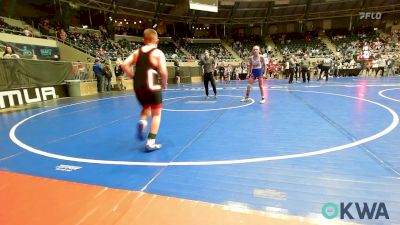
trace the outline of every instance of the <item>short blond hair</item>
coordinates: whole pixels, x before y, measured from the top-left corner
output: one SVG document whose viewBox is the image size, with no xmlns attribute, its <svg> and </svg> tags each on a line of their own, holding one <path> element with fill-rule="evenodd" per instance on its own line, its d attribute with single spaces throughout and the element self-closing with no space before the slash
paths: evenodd
<svg viewBox="0 0 400 225">
<path fill-rule="evenodd" d="M 154 29 L 148 28 L 149 29 L 145 29 L 144 32 L 144 40 L 147 41 L 152 42 L 158 40 L 158 35 L 156 31 Z"/>
</svg>

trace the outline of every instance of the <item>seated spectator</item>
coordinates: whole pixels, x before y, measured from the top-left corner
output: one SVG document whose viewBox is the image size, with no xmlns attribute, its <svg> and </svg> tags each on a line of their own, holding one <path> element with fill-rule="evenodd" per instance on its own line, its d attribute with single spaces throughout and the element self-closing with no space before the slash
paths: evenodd
<svg viewBox="0 0 400 225">
<path fill-rule="evenodd" d="M 31 30 L 30 30 L 28 25 L 27 24 L 24 28 L 24 31 L 23 31 L 25 35 L 25 36 L 32 37 L 33 37 L 33 34 Z"/>
<path fill-rule="evenodd" d="M 39 24 L 39 29 L 41 33 L 45 35 L 49 35 L 50 33 L 50 26 L 48 21 L 47 19 L 43 21 Z"/>
<path fill-rule="evenodd" d="M 100 57 L 100 58 L 104 58 L 106 53 L 103 48 L 100 48 L 97 53 Z"/>
<path fill-rule="evenodd" d="M 11 58 L 16 58 L 16 59 L 20 58 L 19 55 L 16 54 L 14 50 L 11 46 L 6 46 L 5 49 L 5 53 L 4 51 L 3 57 L 4 59 Z"/>
<path fill-rule="evenodd" d="M 59 39 L 64 42 L 67 38 L 67 33 L 63 30 L 65 29 L 61 29 L 59 32 Z"/>
</svg>

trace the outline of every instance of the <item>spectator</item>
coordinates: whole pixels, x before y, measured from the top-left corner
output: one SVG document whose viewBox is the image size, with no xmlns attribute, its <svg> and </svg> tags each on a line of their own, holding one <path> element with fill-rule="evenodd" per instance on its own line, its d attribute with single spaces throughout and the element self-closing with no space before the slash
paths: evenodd
<svg viewBox="0 0 400 225">
<path fill-rule="evenodd" d="M 11 46 L 6 46 L 5 49 L 5 53 L 4 51 L 3 57 L 4 59 L 9 58 L 16 58 L 16 59 L 20 58 L 19 55 L 16 54 L 14 50 Z"/>
<path fill-rule="evenodd" d="M 86 68 L 84 64 L 79 61 L 78 62 L 77 68 L 78 70 L 78 79 L 81 80 L 86 80 L 87 78 Z"/>
<path fill-rule="evenodd" d="M 379 61 L 378 65 L 379 63 L 378 71 L 376 75 L 384 76 L 385 69 L 386 63 L 385 59 L 381 56 L 379 56 Z"/>
<path fill-rule="evenodd" d="M 101 93 L 103 92 L 104 82 L 104 74 L 103 67 L 101 63 L 99 58 L 96 58 L 95 61 L 95 63 L 93 67 L 93 71 L 96 77 L 97 81 L 97 89 L 99 93 Z"/>
<path fill-rule="evenodd" d="M 375 55 L 371 63 L 372 68 L 369 72 L 369 76 L 375 75 L 374 76 L 376 77 L 378 72 L 379 62 L 378 58 Z"/>
<path fill-rule="evenodd" d="M 396 73 L 395 72 L 394 66 L 395 62 L 392 55 L 389 55 L 388 60 L 386 62 L 387 67 L 388 71 L 388 76 L 392 76 Z"/>
<path fill-rule="evenodd" d="M 98 53 L 99 56 L 104 59 L 106 53 L 103 48 L 100 48 L 97 53 Z"/>
<path fill-rule="evenodd" d="M 232 77 L 233 75 L 232 79 L 235 80 L 239 80 L 240 68 L 241 67 L 237 66 L 233 68 L 233 74 Z"/>
<path fill-rule="evenodd" d="M 300 63 L 301 67 L 301 74 L 303 82 L 304 84 L 306 81 L 306 77 L 309 84 L 310 80 L 310 70 L 311 62 L 306 54 L 303 57 L 303 58 Z"/>
<path fill-rule="evenodd" d="M 218 76 L 220 81 L 222 81 L 224 79 L 225 69 L 224 62 L 222 61 L 218 66 Z"/>
<path fill-rule="evenodd" d="M 25 36 L 32 37 L 33 37 L 33 34 L 31 30 L 30 30 L 28 25 L 25 25 L 24 27 L 24 31 L 23 31 L 25 35 Z"/>
<path fill-rule="evenodd" d="M 180 85 L 180 82 L 181 78 L 180 74 L 181 70 L 180 72 L 180 67 L 178 59 L 175 59 L 174 62 L 175 72 L 175 76 L 177 84 Z"/>
<path fill-rule="evenodd" d="M 59 39 L 64 42 L 67 38 L 67 33 L 63 30 L 65 29 L 61 29 L 59 33 Z"/>
<path fill-rule="evenodd" d="M 116 81 L 117 89 L 120 90 L 120 91 L 125 89 L 123 85 L 123 75 L 124 73 L 121 66 L 122 62 L 121 60 L 117 60 L 116 63 L 116 67 L 115 65 L 114 72 L 116 77 Z"/>
<path fill-rule="evenodd" d="M 229 83 L 233 74 L 233 68 L 229 63 L 226 69 L 224 78 L 227 84 L 228 83 Z"/>
<path fill-rule="evenodd" d="M 290 63 L 288 58 L 287 60 L 283 61 L 285 62 L 284 65 L 284 71 L 285 79 L 287 79 L 289 77 L 290 73 Z"/>
<path fill-rule="evenodd" d="M 322 66 L 321 73 L 320 72 L 318 80 L 321 80 L 322 78 L 322 74 L 324 74 L 326 82 L 327 80 L 328 82 L 329 75 L 329 71 L 332 65 L 332 59 L 327 55 L 326 55 L 323 60 L 322 62 Z"/>
<path fill-rule="evenodd" d="M 105 90 L 107 91 L 111 91 L 111 85 L 112 73 L 111 69 L 110 64 L 109 62 L 106 62 L 104 67 L 105 83 Z"/>
<path fill-rule="evenodd" d="M 93 74 L 93 72 L 91 62 L 91 58 L 89 57 L 87 57 L 87 63 L 85 64 L 86 66 L 87 75 L 87 79 L 92 79 L 90 80 L 94 79 Z"/>
<path fill-rule="evenodd" d="M 292 54 L 289 59 L 288 62 L 289 60 L 289 79 L 288 83 L 291 84 L 293 82 L 293 78 L 295 75 L 295 71 L 297 60 L 296 56 Z M 296 77 L 296 83 L 297 81 L 297 75 Z"/>
</svg>

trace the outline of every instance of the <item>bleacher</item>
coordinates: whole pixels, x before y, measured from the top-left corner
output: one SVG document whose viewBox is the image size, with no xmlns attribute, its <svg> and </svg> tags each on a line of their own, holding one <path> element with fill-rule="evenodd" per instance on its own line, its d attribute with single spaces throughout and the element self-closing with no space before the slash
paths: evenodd
<svg viewBox="0 0 400 225">
<path fill-rule="evenodd" d="M 1 17 L 0 20 L 0 32 L 11 34 L 20 35 L 25 35 L 23 29 L 18 27 L 12 26 L 4 22 L 4 21 Z"/>
<path fill-rule="evenodd" d="M 371 43 L 375 41 L 379 38 L 379 34 L 373 31 L 361 31 L 357 34 L 353 34 L 347 31 L 347 32 L 343 30 L 332 30 L 328 32 L 327 31 L 328 36 L 333 44 L 336 46 L 338 52 L 340 52 L 343 54 L 359 54 L 361 50 L 360 43 L 360 42 L 364 42 Z"/>
<path fill-rule="evenodd" d="M 316 58 L 323 57 L 334 53 L 327 48 L 326 44 L 321 41 L 316 33 L 309 33 L 305 35 L 302 35 L 298 33 L 289 33 L 287 34 L 273 35 L 272 38 L 279 51 L 286 57 L 292 54 L 296 55 L 307 54 L 312 58 Z"/>
<path fill-rule="evenodd" d="M 242 60 L 247 59 L 251 54 L 253 47 L 256 45 L 260 46 L 260 50 L 262 54 L 267 52 L 267 46 L 265 46 L 264 42 L 263 44 L 260 38 L 252 37 L 254 38 L 246 38 L 248 39 L 240 38 L 235 38 L 235 39 L 232 45 L 232 48 L 238 55 Z"/>
<path fill-rule="evenodd" d="M 222 44 L 218 43 L 188 43 L 184 48 L 192 55 L 198 60 L 204 54 L 205 50 L 209 51 L 211 56 L 212 56 L 220 61 L 228 62 L 232 62 L 236 60 L 233 56 Z"/>
</svg>

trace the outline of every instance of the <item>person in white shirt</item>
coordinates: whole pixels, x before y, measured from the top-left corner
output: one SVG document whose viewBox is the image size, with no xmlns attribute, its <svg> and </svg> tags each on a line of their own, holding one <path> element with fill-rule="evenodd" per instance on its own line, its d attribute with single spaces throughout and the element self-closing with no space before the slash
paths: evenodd
<svg viewBox="0 0 400 225">
<path fill-rule="evenodd" d="M 376 77 L 378 70 L 379 64 L 378 64 L 379 62 L 377 58 L 375 56 L 371 63 L 373 65 L 371 66 L 372 68 L 369 72 L 369 74 L 370 76 L 375 75 Z"/>
<path fill-rule="evenodd" d="M 379 73 L 381 75 L 379 76 L 384 76 L 385 68 L 386 64 L 386 60 L 381 56 L 380 56 L 378 64 L 379 66 L 378 65 L 378 70 L 376 75 L 378 76 Z"/>
</svg>

